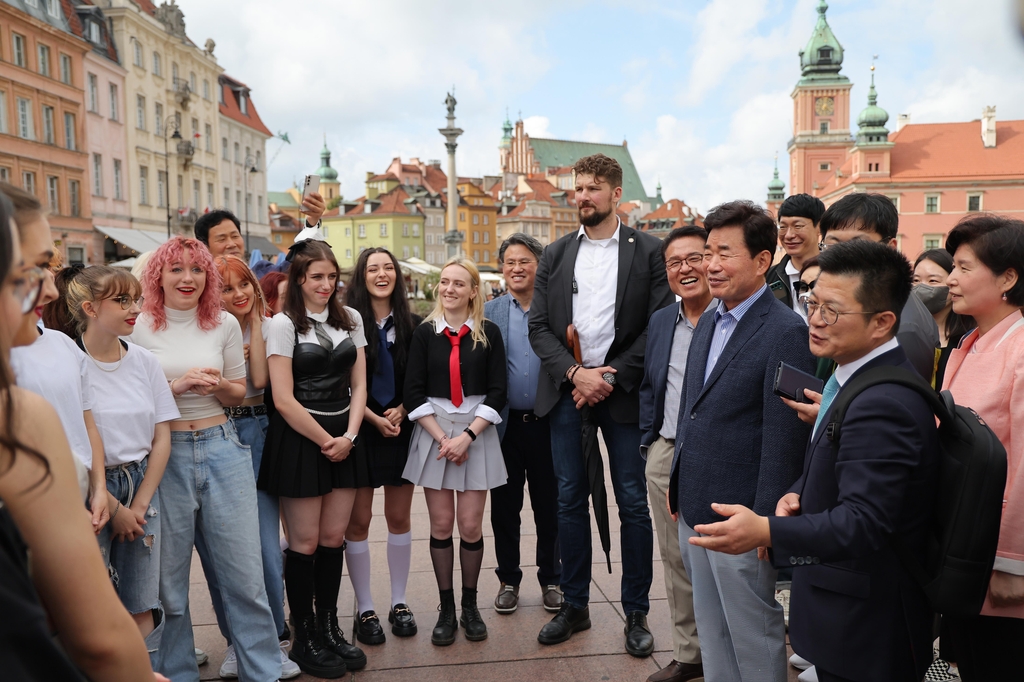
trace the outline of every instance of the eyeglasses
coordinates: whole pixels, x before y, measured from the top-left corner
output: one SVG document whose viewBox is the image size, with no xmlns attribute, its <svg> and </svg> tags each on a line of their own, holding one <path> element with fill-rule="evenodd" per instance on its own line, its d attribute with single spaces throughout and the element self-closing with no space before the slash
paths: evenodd
<svg viewBox="0 0 1024 682">
<path fill-rule="evenodd" d="M 693 254 L 683 259 L 673 259 L 666 262 L 666 268 L 669 270 L 678 270 L 684 261 L 692 268 L 696 268 L 702 265 L 704 258 L 704 254 Z"/>
<path fill-rule="evenodd" d="M 110 297 L 110 300 L 117 302 L 120 306 L 122 310 L 129 310 L 132 306 L 134 304 L 142 308 L 144 297 L 140 295 L 139 297 L 134 299 L 129 294 L 121 294 L 121 295 Z"/>
<path fill-rule="evenodd" d="M 41 291 L 44 284 L 46 271 L 39 267 L 34 267 L 26 271 L 19 277 L 13 280 L 13 292 L 16 299 L 20 302 L 21 314 L 26 314 L 35 308 L 41 296 Z"/>
<path fill-rule="evenodd" d="M 518 260 L 507 260 L 503 262 L 503 266 L 513 269 L 517 267 L 526 267 L 537 262 L 536 260 L 528 259 L 522 259 Z"/>
<path fill-rule="evenodd" d="M 822 304 L 803 298 L 801 300 L 809 321 L 812 316 L 820 309 L 821 317 L 825 324 L 830 326 L 837 323 L 840 315 L 871 315 L 878 314 L 882 311 L 873 311 L 841 312 L 837 310 L 832 306 L 828 304 Z"/>
</svg>

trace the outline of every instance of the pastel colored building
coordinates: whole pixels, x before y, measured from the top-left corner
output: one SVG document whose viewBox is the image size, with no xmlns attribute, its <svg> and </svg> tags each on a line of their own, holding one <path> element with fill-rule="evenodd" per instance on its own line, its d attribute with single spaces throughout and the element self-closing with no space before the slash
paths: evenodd
<svg viewBox="0 0 1024 682">
<path fill-rule="evenodd" d="M 457 229 L 466 237 L 462 243 L 462 251 L 481 268 L 494 271 L 498 270 L 497 254 L 500 243 L 497 239 L 497 225 L 498 209 L 492 196 L 483 190 L 481 183 L 470 178 L 459 178 L 457 186 L 460 201 L 457 211 Z"/>
<path fill-rule="evenodd" d="M 365 195 L 353 201 L 342 201 L 338 207 L 324 216 L 323 221 L 324 234 L 342 268 L 351 268 L 362 251 L 368 248 L 385 247 L 399 259 L 422 258 L 424 245 L 424 215 L 418 208 L 416 202 L 398 182 L 398 178 L 390 174 L 382 175 L 368 174 Z"/>
</svg>

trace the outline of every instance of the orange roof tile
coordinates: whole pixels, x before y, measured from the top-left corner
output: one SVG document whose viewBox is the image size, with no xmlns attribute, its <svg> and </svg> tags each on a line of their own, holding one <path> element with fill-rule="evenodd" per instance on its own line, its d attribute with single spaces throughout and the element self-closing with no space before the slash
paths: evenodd
<svg viewBox="0 0 1024 682">
<path fill-rule="evenodd" d="M 388 214 L 413 214 L 404 202 L 409 199 L 409 195 L 399 186 L 387 193 L 379 195 L 376 200 L 379 204 L 373 211 L 373 215 Z M 344 214 L 350 216 L 364 213 L 364 206 L 366 202 L 365 196 L 355 200 L 353 208 Z"/>
<path fill-rule="evenodd" d="M 985 149 L 981 136 L 981 125 L 979 119 L 972 122 L 928 124 L 909 124 L 890 136 L 890 141 L 896 143 L 891 152 L 891 176 L 893 181 L 919 180 L 925 178 L 985 178 L 989 179 L 1024 178 L 1024 120 L 996 121 L 996 147 Z"/>
<path fill-rule="evenodd" d="M 677 199 L 670 199 L 653 211 L 641 217 L 637 222 L 640 225 L 658 220 L 675 220 L 671 225 L 671 228 L 681 227 L 685 225 L 686 218 L 692 216 L 695 220 L 694 224 L 698 226 L 703 226 L 703 215 L 687 206 L 684 201 Z M 684 208 L 689 209 L 690 216 L 688 216 Z"/>
<path fill-rule="evenodd" d="M 247 106 L 247 115 L 241 112 L 235 90 L 229 87 L 228 83 L 238 87 L 249 89 L 245 84 L 230 77 L 222 74 L 218 80 L 218 86 L 228 91 L 224 93 L 223 102 L 219 104 L 219 110 L 222 115 L 270 137 L 274 136 L 263 123 L 259 116 L 250 93 Z"/>
</svg>

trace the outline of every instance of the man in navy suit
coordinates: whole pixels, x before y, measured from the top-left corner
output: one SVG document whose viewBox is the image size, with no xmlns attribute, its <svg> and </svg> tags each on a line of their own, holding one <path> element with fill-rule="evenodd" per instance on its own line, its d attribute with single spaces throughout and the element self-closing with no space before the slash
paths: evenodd
<svg viewBox="0 0 1024 682">
<path fill-rule="evenodd" d="M 702 316 L 691 341 L 678 417 L 669 502 L 679 517 L 679 535 L 683 561 L 693 586 L 694 608 L 706 682 L 786 682 L 785 629 L 782 606 L 775 600 L 776 570 L 752 550 L 737 556 L 718 554 L 686 541 L 697 534 L 694 527 L 723 519 L 710 505 L 723 502 L 747 506 L 762 514 L 772 513 L 778 500 L 799 476 L 809 428 L 773 394 L 774 376 L 780 361 L 812 374 L 815 364 L 807 343 L 807 328 L 799 315 L 776 298 L 763 279 L 773 260 L 777 236 L 776 223 L 766 210 L 748 201 L 734 201 L 715 208 L 704 218 L 708 237 L 703 257 L 711 291 L 721 305 Z"/>
<path fill-rule="evenodd" d="M 662 246 L 669 286 L 680 301 L 655 312 L 649 321 L 643 380 L 640 387 L 640 407 L 641 451 L 645 456 L 647 485 L 663 567 L 669 611 L 673 624 L 673 660 L 661 670 L 651 675 L 647 682 L 683 682 L 703 676 L 699 644 L 693 610 L 692 586 L 681 559 L 677 522 L 672 519 L 666 504 L 682 386 L 692 335 L 701 316 L 718 305 L 710 291 L 703 265 L 703 254 L 707 233 L 702 227 L 687 226 L 673 229 L 666 237 Z"/>
<path fill-rule="evenodd" d="M 932 411 L 918 392 L 892 384 L 877 385 L 858 395 L 847 409 L 837 450 L 827 432 L 833 402 L 850 380 L 869 369 L 888 366 L 914 369 L 896 339 L 902 311 L 911 292 L 911 266 L 902 254 L 881 244 L 860 240 L 829 247 L 819 258 L 821 273 L 807 304 L 812 353 L 837 361 L 837 370 L 824 389 L 821 408 L 807 451 L 802 476 L 779 501 L 773 517 L 767 518 L 738 505 L 720 505 L 715 509 L 729 520 L 696 528 L 703 535 L 690 541 L 709 549 L 732 553 L 768 546 L 775 566 L 794 566 L 789 633 L 794 650 L 814 664 L 820 682 L 918 682 L 931 662 L 932 614 L 924 593 L 899 560 L 891 544 L 895 534 L 909 551 L 924 555 L 937 482 L 938 435 Z"/>
</svg>

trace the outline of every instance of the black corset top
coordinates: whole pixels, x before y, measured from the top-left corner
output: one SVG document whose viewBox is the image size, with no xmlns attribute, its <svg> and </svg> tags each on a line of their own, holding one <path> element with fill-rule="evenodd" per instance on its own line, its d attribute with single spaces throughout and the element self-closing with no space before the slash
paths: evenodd
<svg viewBox="0 0 1024 682">
<path fill-rule="evenodd" d="M 294 388 L 294 396 L 301 404 L 348 401 L 351 369 L 357 357 L 357 350 L 351 338 L 346 338 L 330 352 L 317 343 L 302 342 L 295 345 L 292 361 Z"/>
</svg>

